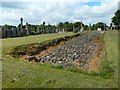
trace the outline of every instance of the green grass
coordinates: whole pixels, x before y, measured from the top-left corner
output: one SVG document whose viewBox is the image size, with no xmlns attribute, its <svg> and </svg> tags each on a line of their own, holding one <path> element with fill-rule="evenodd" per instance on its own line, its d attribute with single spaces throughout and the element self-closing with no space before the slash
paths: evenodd
<svg viewBox="0 0 120 90">
<path fill-rule="evenodd" d="M 69 33 L 62 33 L 50 34 L 46 34 L 36 35 L 28 36 L 24 37 L 12 38 L 3 39 L 2 42 L 2 48 L 7 48 L 15 46 L 27 44 L 34 43 L 38 43 L 48 40 L 61 37 L 75 34 L 71 32 Z"/>
<path fill-rule="evenodd" d="M 27 87 L 32 88 L 38 88 L 42 87 L 53 88 L 91 88 L 111 88 L 118 87 L 118 81 L 117 77 L 118 63 L 118 32 L 116 31 L 107 31 L 104 36 L 106 53 L 107 53 L 107 57 L 104 59 L 108 58 L 106 59 L 112 64 L 110 65 L 116 66 L 115 73 L 112 77 L 108 78 L 107 79 L 95 76 L 87 75 L 83 74 L 85 73 L 69 72 L 71 71 L 61 69 L 53 68 L 51 66 L 38 63 L 37 64 L 24 61 L 12 58 L 4 54 L 5 51 L 3 49 L 3 58 L 2 63 L 3 75 L 2 73 L 3 79 L 3 88 L 23 88 Z M 3 48 L 10 48 L 14 46 L 19 45 L 36 42 L 41 41 L 44 40 L 40 38 L 40 37 L 44 37 L 47 39 L 43 39 L 45 40 L 53 38 L 54 37 L 49 38 L 49 34 L 46 38 L 43 34 L 43 36 L 32 36 L 19 38 L 4 39 L 3 42 Z M 31 42 L 25 42 L 26 40 L 26 38 L 29 38 L 33 40 L 27 40 Z M 61 36 L 63 35 L 54 35 L 57 37 Z M 15 42 L 15 44 L 11 42 L 10 41 L 10 40 Z M 39 39 L 34 39 L 37 37 L 39 37 Z M 68 35 L 67 32 L 66 35 Z M 16 41 L 19 40 L 18 42 Z M 71 32 L 70 34 L 72 34 Z M 33 38 L 31 37 L 35 37 Z M 13 84 L 12 82 L 13 80 Z"/>
</svg>

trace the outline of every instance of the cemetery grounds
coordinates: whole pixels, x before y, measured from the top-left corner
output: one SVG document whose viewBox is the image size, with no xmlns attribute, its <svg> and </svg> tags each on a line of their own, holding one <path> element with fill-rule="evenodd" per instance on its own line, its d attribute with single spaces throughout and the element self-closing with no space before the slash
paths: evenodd
<svg viewBox="0 0 120 90">
<path fill-rule="evenodd" d="M 111 77 L 107 78 L 99 77 L 100 76 L 88 75 L 83 73 L 68 71 L 70 70 L 65 70 L 57 68 L 52 68 L 51 66 L 39 63 L 35 63 L 23 61 L 12 57 L 6 54 L 7 53 L 14 47 L 17 46 L 31 43 L 35 43 L 44 41 L 49 40 L 55 38 L 71 35 L 75 34 L 73 33 L 61 33 L 51 34 L 37 35 L 24 37 L 12 38 L 8 38 L 1 40 L 2 42 L 2 48 L 0 48 L 2 51 L 2 60 L 1 58 L 2 66 L 2 88 L 117 88 L 118 86 L 118 34 L 120 34 L 120 32 L 116 31 L 106 31 L 104 35 L 105 48 L 105 52 L 107 53 L 106 57 L 103 59 L 107 59 L 111 67 L 114 67 L 114 73 Z"/>
</svg>

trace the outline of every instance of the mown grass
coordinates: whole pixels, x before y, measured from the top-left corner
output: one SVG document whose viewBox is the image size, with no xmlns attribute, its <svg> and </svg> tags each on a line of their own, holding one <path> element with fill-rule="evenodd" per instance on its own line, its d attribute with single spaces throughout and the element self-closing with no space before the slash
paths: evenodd
<svg viewBox="0 0 120 90">
<path fill-rule="evenodd" d="M 42 88 L 81 88 L 113 88 L 118 87 L 118 80 L 117 76 L 118 76 L 117 72 L 118 68 L 118 51 L 117 53 L 118 47 L 118 32 L 116 31 L 107 31 L 104 36 L 106 52 L 107 52 L 107 61 L 110 62 L 112 67 L 116 66 L 115 69 L 114 75 L 112 77 L 108 78 L 102 78 L 97 76 L 91 75 L 86 75 L 83 73 L 72 72 L 68 70 L 59 69 L 53 68 L 51 66 L 43 64 L 37 63 L 37 64 L 24 61 L 20 60 L 7 56 L 3 53 L 2 67 L 3 85 L 2 83 L 3 88 Z M 9 44 L 10 45 L 5 45 L 7 44 L 8 44 L 7 39 L 3 42 L 4 48 L 15 46 L 14 45 L 8 38 Z M 16 45 L 20 45 L 24 44 L 24 39 L 22 39 L 22 43 L 19 42 L 15 44 Z M 29 43 L 33 43 L 34 42 L 29 42 Z M 36 42 L 35 40 L 33 41 Z M 49 40 L 49 37 L 48 38 Z"/>
<path fill-rule="evenodd" d="M 34 35 L 23 37 L 14 38 L 10 38 L 0 39 L 1 42 L 2 40 L 2 48 L 7 48 L 15 46 L 28 44 L 33 43 L 38 43 L 48 40 L 61 37 L 66 36 L 72 35 L 76 33 L 68 32 L 70 33 L 62 33 L 48 34 Z"/>
</svg>

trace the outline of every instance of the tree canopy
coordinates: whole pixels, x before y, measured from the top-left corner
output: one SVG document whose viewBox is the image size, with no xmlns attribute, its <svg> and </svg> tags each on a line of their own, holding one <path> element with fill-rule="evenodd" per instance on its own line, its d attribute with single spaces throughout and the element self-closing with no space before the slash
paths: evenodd
<svg viewBox="0 0 120 90">
<path fill-rule="evenodd" d="M 115 13 L 114 17 L 112 18 L 112 22 L 116 25 L 120 25 L 120 10 L 117 10 Z"/>
</svg>

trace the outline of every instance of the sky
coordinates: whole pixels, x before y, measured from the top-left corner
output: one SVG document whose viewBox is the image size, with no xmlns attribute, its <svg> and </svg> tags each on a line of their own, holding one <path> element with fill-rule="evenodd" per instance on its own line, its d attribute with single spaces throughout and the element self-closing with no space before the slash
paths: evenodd
<svg viewBox="0 0 120 90">
<path fill-rule="evenodd" d="M 27 22 L 31 24 L 42 24 L 43 20 L 44 22 L 45 20 L 46 24 L 50 24 L 49 23 L 53 25 L 57 24 L 60 22 L 67 22 L 65 21 L 72 22 L 81 21 L 81 19 L 83 23 L 88 25 L 91 24 L 89 23 L 94 24 L 98 22 L 103 22 L 107 24 L 108 26 L 111 22 L 111 19 L 114 15 L 115 12 L 118 8 L 118 1 L 120 0 L 16 0 L 2 0 L 0 4 L 0 25 L 8 24 L 11 25 L 18 25 L 20 22 L 20 18 L 23 17 L 24 25 Z"/>
</svg>

